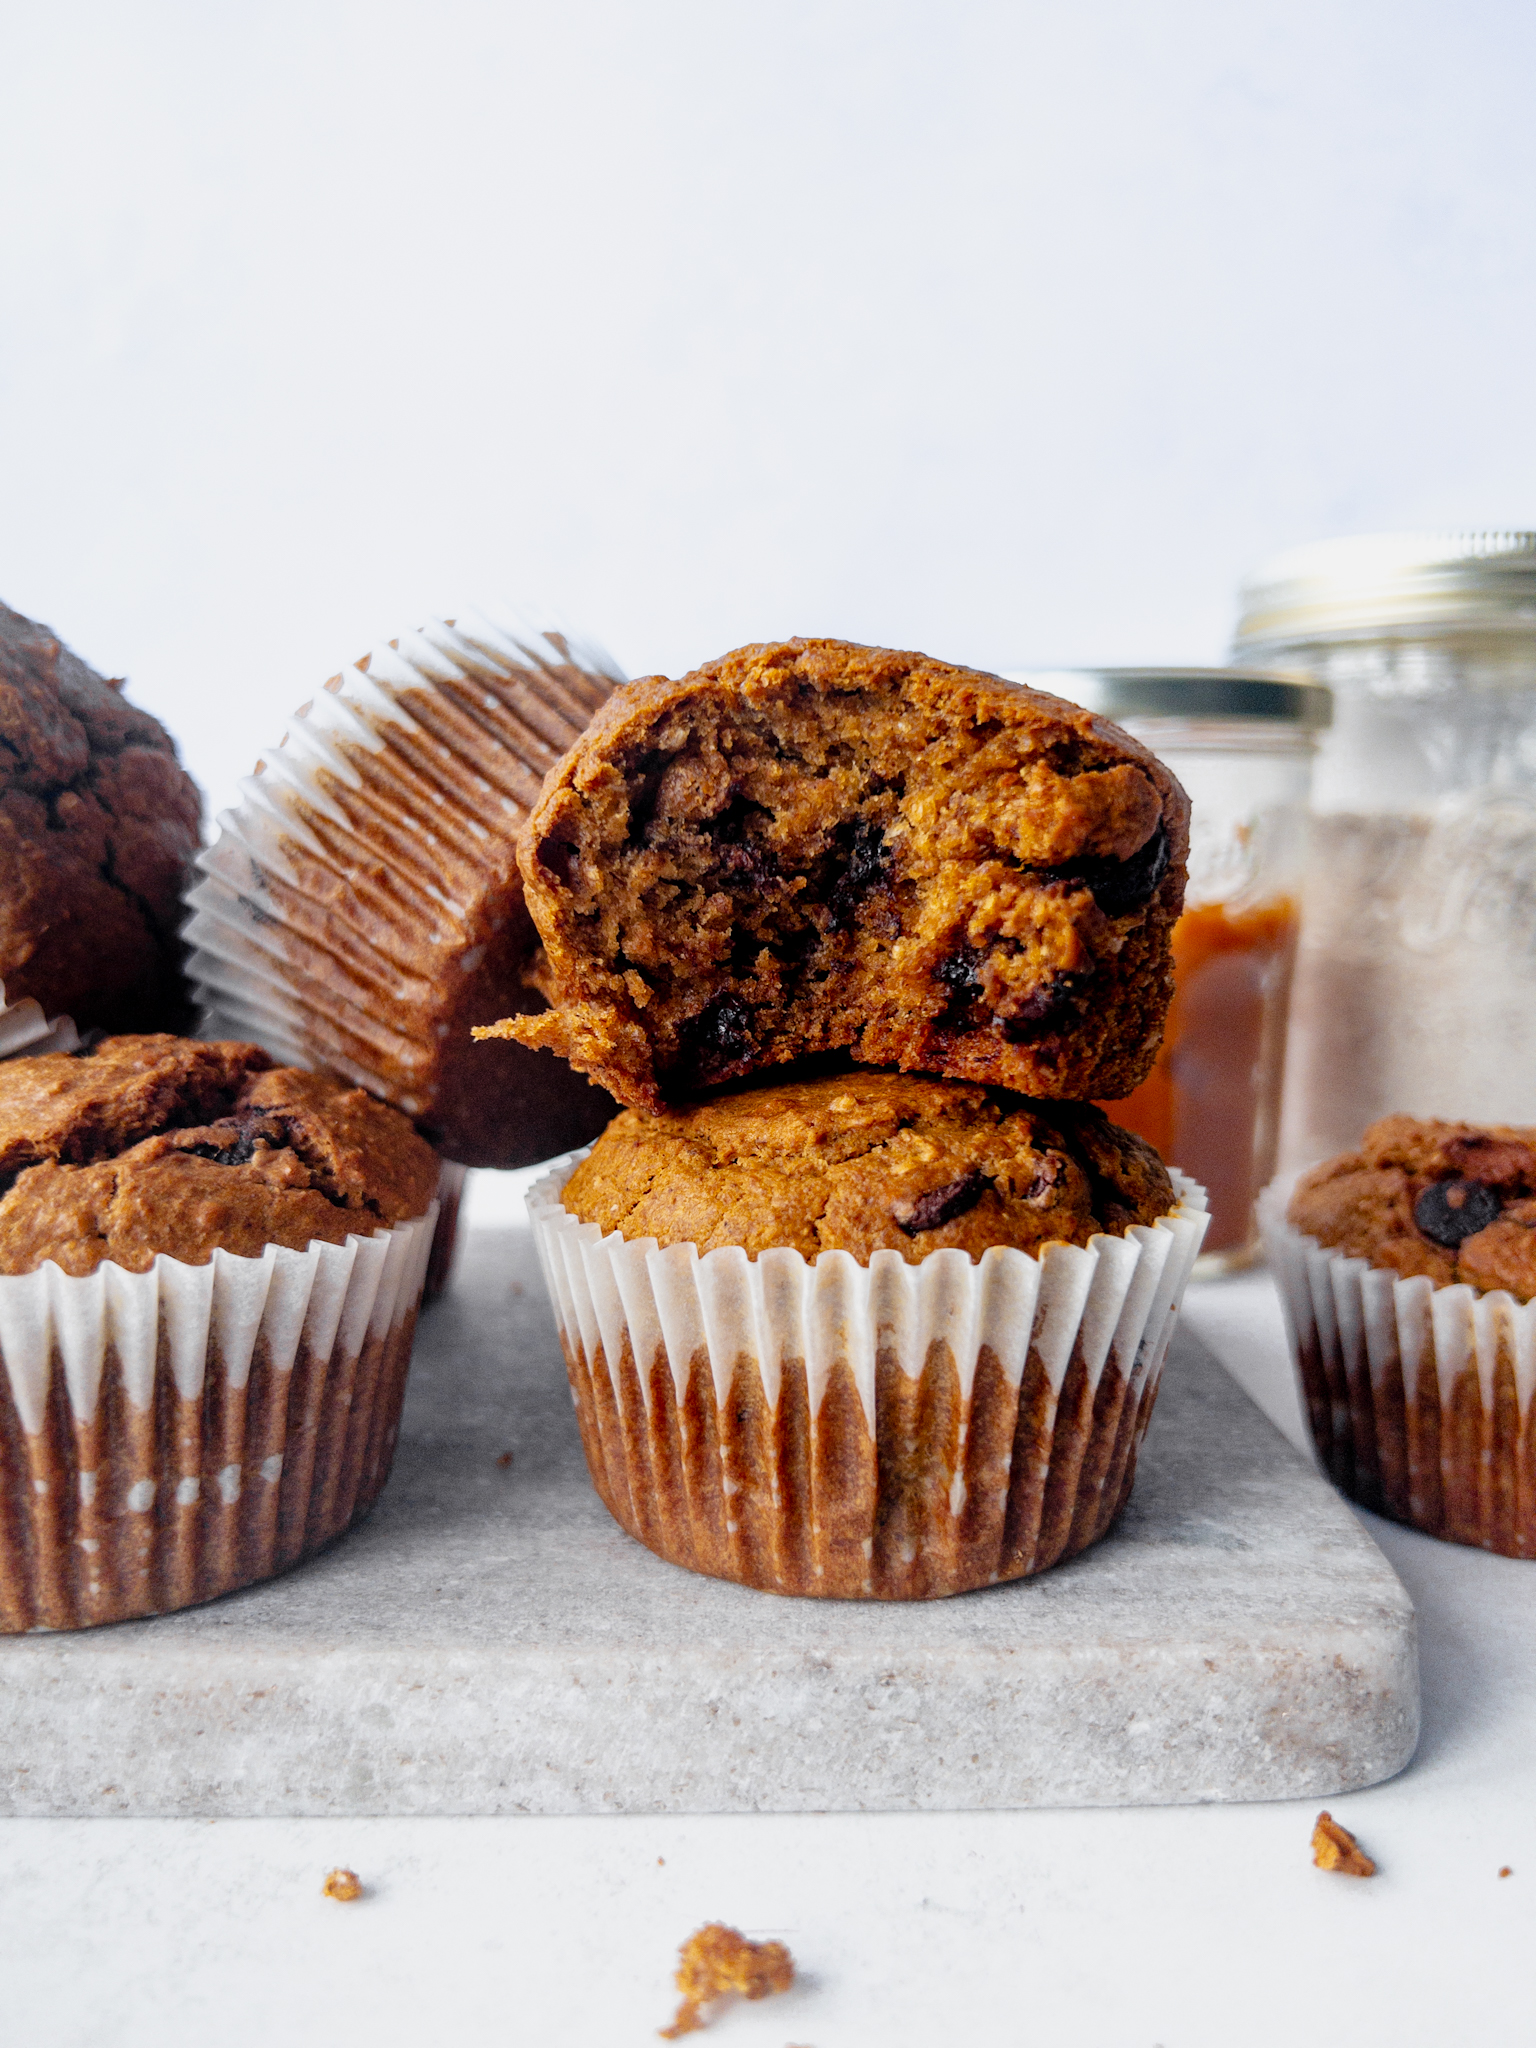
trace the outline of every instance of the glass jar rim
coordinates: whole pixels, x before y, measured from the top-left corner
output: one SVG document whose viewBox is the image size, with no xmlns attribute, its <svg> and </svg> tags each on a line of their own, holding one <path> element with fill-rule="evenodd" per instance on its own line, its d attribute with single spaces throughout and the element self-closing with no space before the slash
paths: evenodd
<svg viewBox="0 0 1536 2048">
<path fill-rule="evenodd" d="M 1321 643 L 1389 637 L 1439 636 L 1462 632 L 1536 638 L 1536 530 L 1355 535 L 1286 550 L 1261 566 L 1241 587 L 1233 653 L 1245 658 Z"/>
<path fill-rule="evenodd" d="M 1052 692 L 1104 716 L 1122 722 L 1164 720 L 1182 724 L 1223 722 L 1235 729 L 1260 724 L 1311 733 L 1332 724 L 1332 692 L 1299 671 L 1246 668 L 1130 667 L 1007 672 L 1007 679 Z"/>
</svg>

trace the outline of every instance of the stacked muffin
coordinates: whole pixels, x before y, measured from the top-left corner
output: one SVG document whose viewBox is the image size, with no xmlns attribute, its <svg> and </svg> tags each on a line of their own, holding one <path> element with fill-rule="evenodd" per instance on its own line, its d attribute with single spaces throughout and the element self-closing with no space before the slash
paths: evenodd
<svg viewBox="0 0 1536 2048">
<path fill-rule="evenodd" d="M 1176 1303 L 1203 1230 L 1202 1198 L 1088 1104 L 1130 1092 L 1151 1064 L 1171 987 L 1170 934 L 1182 902 L 1189 806 L 1167 769 L 1116 727 L 1064 702 L 928 658 L 828 640 L 746 647 L 676 683 L 656 678 L 620 688 L 549 777 L 519 844 L 525 900 L 543 947 L 532 978 L 550 1005 L 479 1033 L 557 1052 L 627 1106 L 579 1168 L 545 1183 L 532 1203 L 595 1484 L 619 1520 L 664 1557 L 777 1590 L 874 1597 L 930 1596 L 1041 1570 L 1102 1535 L 1128 1494 Z M 741 1084 L 786 1067 L 777 1087 Z"/>
</svg>

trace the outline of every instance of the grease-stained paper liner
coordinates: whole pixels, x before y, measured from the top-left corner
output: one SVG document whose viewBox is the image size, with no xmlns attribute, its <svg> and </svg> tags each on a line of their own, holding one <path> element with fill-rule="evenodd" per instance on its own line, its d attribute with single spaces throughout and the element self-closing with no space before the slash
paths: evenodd
<svg viewBox="0 0 1536 2048">
<path fill-rule="evenodd" d="M 1055 1242 L 1035 1256 L 993 1246 L 975 1266 L 961 1250 L 938 1250 L 914 1267 L 889 1250 L 862 1266 L 844 1251 L 823 1252 L 812 1266 L 795 1250 L 663 1248 L 578 1222 L 558 1200 L 574 1161 L 537 1183 L 528 1206 L 558 1321 L 591 1477 L 616 1520 L 661 1557 L 696 1570 L 776 1592 L 855 1598 L 922 1599 L 1038 1573 L 1104 1535 L 1128 1496 L 1182 1292 L 1206 1228 L 1204 1191 L 1176 1174 L 1179 1208 L 1153 1226 L 1093 1238 L 1086 1249 Z"/>
<path fill-rule="evenodd" d="M 575 741 L 623 674 L 602 651 L 559 632 L 504 627 L 464 614 L 378 647 L 296 713 L 282 742 L 243 784 L 241 804 L 221 817 L 219 840 L 201 855 L 185 938 L 208 1033 L 256 1040 L 281 1061 L 340 1073 L 408 1113 L 448 1158 L 470 1165 L 517 1166 L 552 1156 L 594 1136 L 613 1112 L 609 1099 L 559 1061 L 510 1044 L 474 1044 L 470 1027 L 538 1004 L 521 979 L 536 940 L 523 903 L 514 843 L 548 770 Z"/>
<path fill-rule="evenodd" d="M 12 1005 L 5 1001 L 4 984 L 0 982 L 0 1061 L 22 1054 L 36 1055 L 54 1052 L 75 1052 L 82 1042 L 72 1019 L 65 1015 L 49 1020 L 37 1001 L 29 996 Z"/>
<path fill-rule="evenodd" d="M 162 1255 L 141 1275 L 106 1262 L 88 1277 L 68 1276 L 51 1261 L 26 1276 L 0 1276 L 0 1632 L 81 1627 L 182 1608 L 271 1576 L 329 1543 L 374 1503 L 391 1465 L 436 1205 L 424 1217 L 335 1245 L 314 1241 L 305 1252 L 269 1245 L 258 1259 L 218 1250 L 201 1266 Z"/>
<path fill-rule="evenodd" d="M 1284 1214 L 1294 1179 L 1266 1190 L 1258 1204 L 1262 1232 L 1284 1306 L 1301 1391 L 1320 1461 L 1342 1491 L 1362 1505 L 1437 1537 L 1517 1557 L 1536 1557 L 1536 1304 L 1520 1304 L 1504 1290 L 1482 1294 L 1466 1284 L 1437 1286 L 1426 1276 L 1405 1278 L 1329 1249 L 1290 1226 Z"/>
</svg>

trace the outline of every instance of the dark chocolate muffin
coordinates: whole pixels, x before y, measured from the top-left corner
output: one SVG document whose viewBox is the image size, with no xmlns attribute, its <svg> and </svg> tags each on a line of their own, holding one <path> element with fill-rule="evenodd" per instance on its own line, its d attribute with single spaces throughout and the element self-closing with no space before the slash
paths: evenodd
<svg viewBox="0 0 1536 2048">
<path fill-rule="evenodd" d="M 914 1265 L 938 1249 L 961 1249 L 977 1260 L 989 1246 L 1007 1245 L 1032 1254 L 1051 1241 L 1085 1245 L 1093 1235 L 1154 1222 L 1177 1207 L 1169 1175 L 1154 1150 L 1089 1105 L 1032 1102 L 981 1086 L 882 1073 L 857 1073 L 752 1090 L 650 1117 L 626 1110 L 616 1118 L 567 1182 L 559 1199 L 572 1215 L 630 1239 L 655 1237 L 661 1245 L 694 1242 L 702 1254 L 730 1244 L 755 1255 L 781 1245 L 813 1261 L 821 1251 L 844 1250 L 864 1264 L 876 1250 L 893 1250 Z"/>
<path fill-rule="evenodd" d="M 275 1069 L 257 1046 L 152 1036 L 111 1037 L 86 1054 L 52 1054 L 0 1063 L 0 1175 L 8 1189 L 0 1203 L 0 1274 L 26 1274 L 51 1259 L 67 1274 L 86 1275 L 104 1261 L 143 1273 L 161 1252 L 189 1264 L 204 1264 L 216 1248 L 254 1258 L 270 1243 L 301 1251 L 315 1240 L 337 1244 L 426 1214 L 437 1183 L 438 1159 L 402 1115 L 344 1083 L 296 1069 Z"/>
<path fill-rule="evenodd" d="M 552 1010 L 508 1019 L 492 1033 L 555 1051 L 639 1111 L 808 1055 L 845 1047 L 858 1062 L 1010 1087 L 1035 1097 L 1085 1099 L 1124 1096 L 1145 1076 L 1158 1043 L 1171 985 L 1170 932 L 1182 904 L 1189 804 L 1167 769 L 1114 725 L 1053 697 L 923 656 L 826 640 L 794 640 L 741 649 L 677 682 L 655 677 L 619 689 L 550 777 L 519 844 L 527 904 L 546 951 L 537 978 Z"/>
<path fill-rule="evenodd" d="M 1405 1277 L 1423 1275 L 1439 1286 L 1465 1282 L 1483 1291 L 1506 1290 L 1522 1303 L 1536 1298 L 1536 1129 L 1461 1124 L 1396 1115 L 1378 1121 L 1365 1132 L 1359 1152 L 1341 1155 L 1309 1171 L 1297 1185 L 1287 1212 L 1291 1225 L 1320 1244 Z"/>
<path fill-rule="evenodd" d="M 196 786 L 179 765 L 173 740 L 153 717 L 124 700 L 120 684 L 103 679 L 45 628 L 0 605 L 0 980 L 10 1003 L 31 997 L 51 1016 L 65 1012 L 83 1029 L 126 1031 L 177 1028 L 191 1021 L 177 934 L 182 918 L 181 894 L 199 839 L 201 804 Z"/>
</svg>

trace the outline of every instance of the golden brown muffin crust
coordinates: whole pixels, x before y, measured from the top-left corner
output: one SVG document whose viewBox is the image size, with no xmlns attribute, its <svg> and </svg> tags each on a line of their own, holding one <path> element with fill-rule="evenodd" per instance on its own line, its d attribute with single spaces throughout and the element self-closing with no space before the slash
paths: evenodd
<svg viewBox="0 0 1536 2048">
<path fill-rule="evenodd" d="M 1120 1097 L 1142 1080 L 1157 1046 L 1170 989 L 1170 933 L 1183 899 L 1188 801 L 1168 771 L 1133 739 L 1083 709 L 996 678 L 913 654 L 820 639 L 744 647 L 678 681 L 650 678 L 619 689 L 550 778 L 519 845 L 527 904 L 545 947 L 538 982 L 554 1009 L 496 1027 L 524 1044 L 552 1048 L 637 1110 L 828 1049 L 847 1047 L 857 1060 L 1065 1098 Z"/>
<path fill-rule="evenodd" d="M 269 1242 L 303 1250 L 314 1239 L 335 1243 L 424 1214 L 435 1190 L 439 1162 L 402 1115 L 343 1083 L 295 1069 L 273 1069 L 259 1047 L 231 1042 L 208 1044 L 161 1036 L 110 1040 L 86 1056 L 49 1055 L 0 1063 L 0 1170 L 13 1177 L 0 1205 L 0 1273 L 25 1273 L 51 1258 L 70 1274 L 89 1274 L 103 1260 L 144 1272 L 160 1252 L 200 1265 L 218 1248 L 256 1257 Z"/>
<path fill-rule="evenodd" d="M 1419 1120 L 1400 1115 L 1382 1119 L 1367 1130 L 1357 1153 L 1341 1155 L 1311 1170 L 1298 1182 L 1287 1212 L 1293 1226 L 1326 1247 L 1406 1277 L 1422 1275 L 1440 1286 L 1464 1282 L 1485 1291 L 1505 1288 L 1521 1302 L 1536 1298 L 1536 1129 Z"/>
<path fill-rule="evenodd" d="M 42 627 L 0 604 L 0 977 L 10 1003 L 32 996 L 48 1014 L 67 1013 L 81 1026 L 123 1030 L 183 1023 L 188 1009 L 177 933 L 182 920 L 181 892 L 200 837 L 201 799 L 166 730 Z"/>
<path fill-rule="evenodd" d="M 959 1248 L 975 1259 L 992 1244 L 1032 1251 L 1053 1240 L 1085 1245 L 1093 1234 L 1153 1222 L 1177 1205 L 1168 1175 L 1153 1150 L 1087 1105 L 1030 1102 L 977 1084 L 949 1083 L 896 1074 L 857 1073 L 742 1092 L 650 1117 L 622 1111 L 568 1181 L 560 1199 L 573 1215 L 630 1239 L 655 1237 L 661 1245 L 696 1242 L 701 1252 L 738 1244 L 751 1255 L 782 1245 L 812 1260 L 823 1250 L 844 1249 L 863 1264 L 876 1249 L 892 1249 L 913 1264 L 939 1248 Z"/>
</svg>

